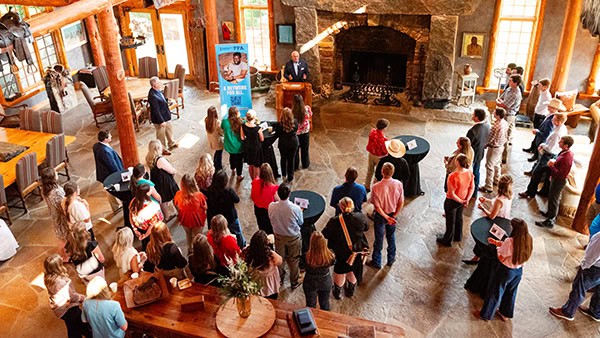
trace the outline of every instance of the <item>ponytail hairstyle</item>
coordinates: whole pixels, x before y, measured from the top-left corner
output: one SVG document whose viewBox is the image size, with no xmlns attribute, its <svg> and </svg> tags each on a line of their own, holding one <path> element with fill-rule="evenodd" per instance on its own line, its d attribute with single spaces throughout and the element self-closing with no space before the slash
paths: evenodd
<svg viewBox="0 0 600 338">
<path fill-rule="evenodd" d="M 352 199 L 348 197 L 344 197 L 339 201 L 338 205 L 340 209 L 343 214 L 352 213 L 354 210 L 354 203 Z"/>
<path fill-rule="evenodd" d="M 65 216 L 70 220 L 70 216 L 68 211 L 71 204 L 72 204 L 74 196 L 78 192 L 79 188 L 76 182 L 72 181 L 68 181 L 64 186 L 65 196 L 65 202 L 64 209 L 63 211 Z"/>
</svg>

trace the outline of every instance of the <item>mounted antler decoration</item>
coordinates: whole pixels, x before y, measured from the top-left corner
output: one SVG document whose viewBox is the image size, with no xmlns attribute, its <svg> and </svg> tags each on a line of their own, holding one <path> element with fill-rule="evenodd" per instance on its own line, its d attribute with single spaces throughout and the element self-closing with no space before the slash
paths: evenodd
<svg viewBox="0 0 600 338">
<path fill-rule="evenodd" d="M 589 30 L 593 37 L 600 35 L 600 0 L 585 0 L 583 4 L 582 10 L 580 18 L 582 23 L 583 28 Z"/>
<path fill-rule="evenodd" d="M 18 67 L 14 58 L 15 57 L 20 61 L 26 60 L 27 64 L 27 72 L 30 73 L 37 71 L 37 67 L 35 65 L 29 49 L 28 42 L 32 35 L 28 24 L 19 17 L 11 7 L 8 13 L 0 18 L 0 57 L 4 58 L 8 55 L 8 60 L 11 67 L 11 73 L 18 73 Z M 0 71 L 2 71 L 2 67 L 0 62 Z"/>
</svg>

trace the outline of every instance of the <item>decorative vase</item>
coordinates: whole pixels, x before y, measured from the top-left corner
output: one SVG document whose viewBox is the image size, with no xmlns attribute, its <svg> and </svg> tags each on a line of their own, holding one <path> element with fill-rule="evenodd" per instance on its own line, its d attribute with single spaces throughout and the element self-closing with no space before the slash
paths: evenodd
<svg viewBox="0 0 600 338">
<path fill-rule="evenodd" d="M 235 301 L 237 308 L 240 317 L 245 318 L 249 317 L 251 313 L 251 296 L 247 296 L 249 297 L 239 297 L 235 298 Z"/>
<path fill-rule="evenodd" d="M 464 74 L 466 75 L 470 75 L 472 71 L 472 68 L 470 64 L 465 64 L 463 70 L 464 70 Z"/>
</svg>

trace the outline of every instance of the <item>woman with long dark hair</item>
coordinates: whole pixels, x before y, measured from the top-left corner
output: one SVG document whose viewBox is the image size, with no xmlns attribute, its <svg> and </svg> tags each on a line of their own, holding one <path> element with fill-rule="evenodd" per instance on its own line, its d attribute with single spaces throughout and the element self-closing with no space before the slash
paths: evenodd
<svg viewBox="0 0 600 338">
<path fill-rule="evenodd" d="M 135 235 L 142 243 L 142 250 L 145 250 L 149 240 L 150 232 L 150 228 L 159 222 L 162 222 L 164 218 L 159 204 L 150 198 L 150 186 L 147 184 L 142 184 L 135 190 L 135 194 L 129 206 L 130 214 L 130 221 Z"/>
<path fill-rule="evenodd" d="M 224 170 L 220 170 L 213 175 L 212 183 L 207 193 L 207 218 L 212 220 L 215 215 L 223 215 L 227 221 L 229 230 L 235 235 L 239 247 L 242 248 L 246 246 L 246 242 L 241 229 L 235 204 L 239 203 L 240 199 L 236 193 L 228 184 L 228 178 L 226 173 Z"/>
<path fill-rule="evenodd" d="M 281 113 L 279 121 L 276 126 L 276 132 L 279 137 L 278 146 L 281 158 L 280 163 L 283 178 L 287 177 L 287 182 L 292 182 L 294 177 L 294 163 L 299 144 L 297 133 L 298 127 L 298 122 L 294 117 L 291 110 L 288 108 L 284 108 Z"/>
<path fill-rule="evenodd" d="M 310 106 L 304 104 L 303 96 L 297 94 L 293 96 L 292 112 L 298 123 L 298 129 L 297 133 L 299 144 L 299 148 L 295 158 L 295 170 L 299 169 L 300 160 L 302 163 L 302 168 L 307 169 L 310 164 L 309 152 L 311 119 L 313 114 Z"/>
<path fill-rule="evenodd" d="M 280 285 L 280 276 L 278 267 L 283 263 L 282 257 L 273 250 L 266 233 L 259 229 L 252 237 L 249 246 L 245 248 L 242 254 L 247 264 L 252 268 L 256 279 L 262 284 L 261 296 L 272 299 L 277 299 Z"/>
<path fill-rule="evenodd" d="M 259 229 L 264 231 L 268 234 L 273 234 L 273 230 L 268 213 L 268 208 L 269 204 L 278 200 L 277 190 L 279 186 L 276 182 L 270 165 L 267 163 L 263 163 L 260 168 L 259 176 L 252 181 L 251 194 L 252 201 L 254 202 L 254 211 Z"/>
<path fill-rule="evenodd" d="M 221 123 L 221 127 L 224 133 L 224 149 L 230 156 L 230 168 L 232 171 L 232 175 L 236 173 L 238 182 L 243 179 L 242 173 L 243 165 L 243 150 L 242 141 L 240 137 L 241 127 L 243 123 L 238 109 L 234 105 L 228 109 L 228 118 L 223 120 Z"/>
<path fill-rule="evenodd" d="M 147 184 L 150 189 L 150 197 L 158 203 L 161 203 L 161 198 L 160 194 L 156 191 L 155 185 L 152 181 L 146 178 L 146 169 L 144 165 L 139 162 L 133 169 L 130 184 L 130 190 L 135 196 L 137 187 L 143 184 Z"/>
<path fill-rule="evenodd" d="M 217 279 L 220 276 L 216 273 L 217 263 L 212 247 L 208 241 L 207 237 L 202 234 L 198 234 L 193 241 L 193 245 L 192 254 L 188 257 L 189 267 L 196 283 L 200 283 L 206 285 L 219 286 Z"/>
<path fill-rule="evenodd" d="M 205 128 L 207 135 L 209 145 L 212 150 L 214 150 L 214 165 L 217 170 L 222 169 L 222 154 L 224 146 L 224 142 L 223 137 L 224 133 L 221 127 L 221 122 L 219 118 L 217 110 L 214 106 L 210 106 L 207 111 L 207 115 L 204 120 L 205 124 Z"/>
<path fill-rule="evenodd" d="M 524 263 L 528 261 L 531 256 L 533 248 L 533 241 L 531 236 L 528 231 L 528 227 L 525 221 L 519 218 L 513 218 L 511 221 L 512 231 L 510 236 L 503 241 L 500 241 L 492 238 L 488 238 L 488 242 L 497 247 L 497 255 L 500 262 L 490 278 L 487 294 L 483 305 L 481 311 L 476 311 L 475 315 L 484 320 L 491 320 L 496 312 L 503 322 L 513 317 L 518 286 L 522 277 L 522 267 Z"/>
</svg>

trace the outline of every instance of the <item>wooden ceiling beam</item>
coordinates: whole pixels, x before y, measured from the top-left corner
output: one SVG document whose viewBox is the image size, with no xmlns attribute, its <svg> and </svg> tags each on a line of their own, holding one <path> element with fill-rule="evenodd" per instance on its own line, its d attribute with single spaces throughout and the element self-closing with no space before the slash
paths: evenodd
<svg viewBox="0 0 600 338">
<path fill-rule="evenodd" d="M 2 0 L 2 4 L 13 5 L 33 6 L 54 7 L 66 6 L 74 3 L 80 0 Z"/>
</svg>

